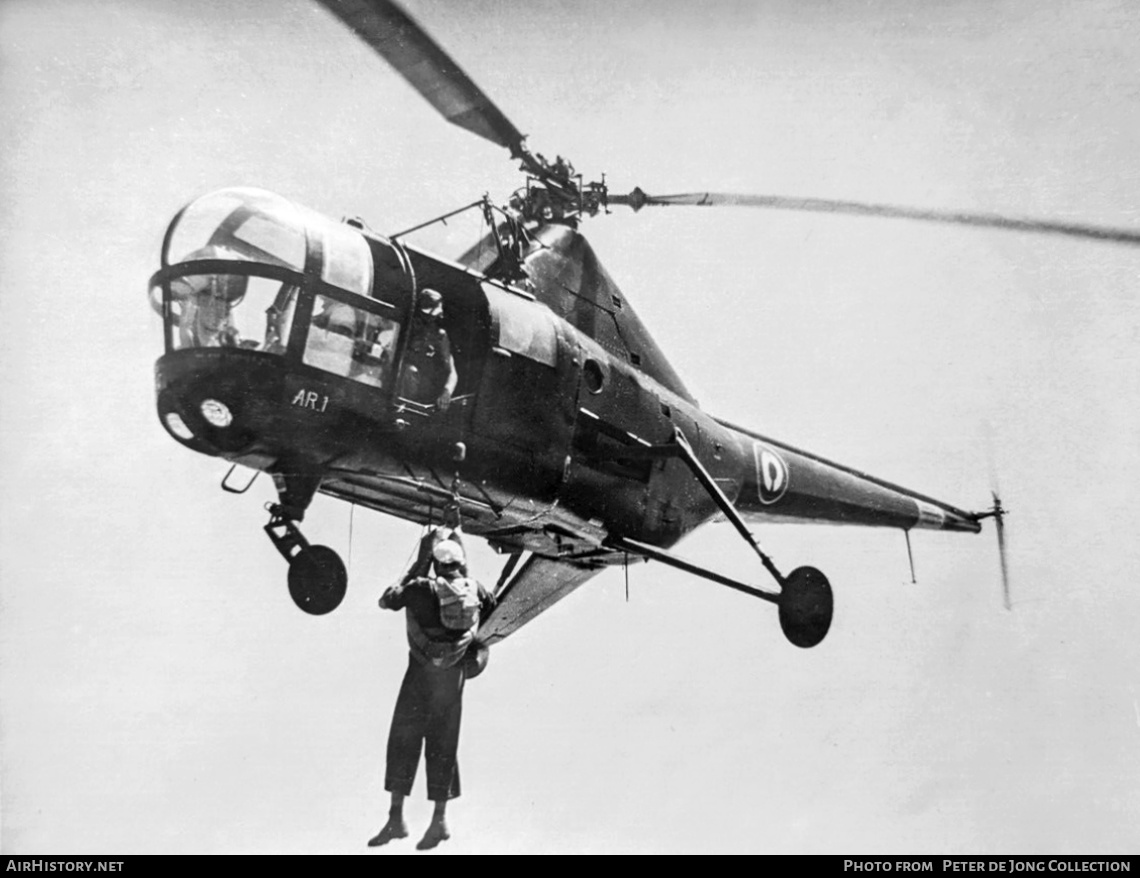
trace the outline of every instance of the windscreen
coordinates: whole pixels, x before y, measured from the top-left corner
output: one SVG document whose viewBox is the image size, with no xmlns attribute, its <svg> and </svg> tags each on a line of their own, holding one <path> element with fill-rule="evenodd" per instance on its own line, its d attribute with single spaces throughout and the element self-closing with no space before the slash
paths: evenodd
<svg viewBox="0 0 1140 878">
<path fill-rule="evenodd" d="M 284 353 L 292 323 L 299 288 L 289 283 L 260 277 L 231 274 L 202 274 L 176 278 L 170 281 L 171 299 L 171 316 L 174 349 L 221 347 L 256 350 L 279 354 Z"/>
</svg>

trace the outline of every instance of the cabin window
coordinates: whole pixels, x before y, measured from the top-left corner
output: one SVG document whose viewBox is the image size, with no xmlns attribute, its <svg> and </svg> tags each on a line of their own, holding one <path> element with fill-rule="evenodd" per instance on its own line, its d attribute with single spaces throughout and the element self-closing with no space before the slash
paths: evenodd
<svg viewBox="0 0 1140 878">
<path fill-rule="evenodd" d="M 283 354 L 292 325 L 298 288 L 290 283 L 261 277 L 232 274 L 178 276 L 170 281 L 170 308 L 174 348 L 228 347 Z"/>
<path fill-rule="evenodd" d="M 551 366 L 557 366 L 557 337 L 553 315 L 547 307 L 511 294 L 490 285 L 484 285 L 491 312 L 495 345 L 502 350 Z"/>
<path fill-rule="evenodd" d="M 325 220 L 320 229 L 324 245 L 324 255 L 321 268 L 322 279 L 326 282 L 351 292 L 366 296 L 371 295 L 373 270 L 371 253 L 364 238 L 356 229 L 346 225 L 332 225 Z"/>
<path fill-rule="evenodd" d="M 400 327 L 396 321 L 318 293 L 315 297 L 313 313 L 303 357 L 305 364 L 378 388 L 387 386 L 391 379 L 394 358 Z"/>
<path fill-rule="evenodd" d="M 592 394 L 599 394 L 603 388 L 605 381 L 605 374 L 599 362 L 592 358 L 585 361 L 582 373 L 586 388 Z"/>
</svg>

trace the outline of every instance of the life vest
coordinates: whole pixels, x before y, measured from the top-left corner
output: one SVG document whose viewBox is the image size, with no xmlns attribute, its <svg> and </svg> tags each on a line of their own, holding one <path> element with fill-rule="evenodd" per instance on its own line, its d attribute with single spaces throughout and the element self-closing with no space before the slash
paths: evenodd
<svg viewBox="0 0 1140 878">
<path fill-rule="evenodd" d="M 433 581 L 433 586 L 440 603 L 440 620 L 444 627 L 452 631 L 466 631 L 476 626 L 479 622 L 480 602 L 478 583 L 472 579 L 461 577 L 450 580 L 443 577 L 436 577 Z"/>
</svg>

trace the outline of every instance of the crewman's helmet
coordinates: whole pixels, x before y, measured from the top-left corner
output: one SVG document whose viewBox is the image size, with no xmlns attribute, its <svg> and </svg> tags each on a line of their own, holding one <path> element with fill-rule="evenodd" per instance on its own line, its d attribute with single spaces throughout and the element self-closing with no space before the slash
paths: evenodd
<svg viewBox="0 0 1140 878">
<path fill-rule="evenodd" d="M 417 300 L 418 310 L 426 316 L 433 317 L 438 317 L 443 314 L 442 299 L 439 293 L 433 290 L 424 288 L 420 293 Z"/>
<path fill-rule="evenodd" d="M 435 562 L 438 567 L 455 564 L 461 565 L 465 564 L 465 556 L 462 548 L 455 540 L 445 539 L 440 542 L 434 547 L 432 555 Z"/>
</svg>

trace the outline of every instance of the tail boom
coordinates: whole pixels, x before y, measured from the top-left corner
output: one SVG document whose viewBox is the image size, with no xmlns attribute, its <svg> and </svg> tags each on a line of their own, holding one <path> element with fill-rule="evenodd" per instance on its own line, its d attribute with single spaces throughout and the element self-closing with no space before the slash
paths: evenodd
<svg viewBox="0 0 1140 878">
<path fill-rule="evenodd" d="M 724 422 L 719 422 L 738 434 L 738 439 L 750 452 L 745 456 L 753 463 L 746 472 L 742 488 L 734 504 L 745 518 L 757 520 L 819 521 L 828 523 L 891 527 L 907 530 L 916 528 L 977 533 L 982 529 L 977 515 L 941 501 Z"/>
</svg>

